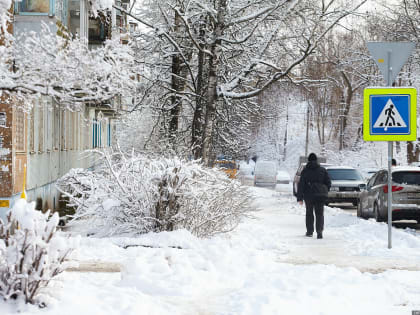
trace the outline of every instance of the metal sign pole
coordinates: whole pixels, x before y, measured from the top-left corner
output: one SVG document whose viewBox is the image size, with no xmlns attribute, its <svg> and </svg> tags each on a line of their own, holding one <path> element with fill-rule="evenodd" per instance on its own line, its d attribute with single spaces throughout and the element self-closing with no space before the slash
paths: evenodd
<svg viewBox="0 0 420 315">
<path fill-rule="evenodd" d="M 392 248 L 392 165 L 393 141 L 413 141 L 417 139 L 416 107 L 417 93 L 416 88 L 400 88 L 392 87 L 392 84 L 405 63 L 417 45 L 413 42 L 368 42 L 367 47 L 384 77 L 387 86 L 383 88 L 365 88 L 364 93 L 364 113 L 363 136 L 365 141 L 388 141 L 388 180 L 387 184 L 388 192 L 387 196 L 388 248 Z M 402 115 L 398 112 L 398 108 L 404 110 Z M 399 121 L 394 121 L 393 115 L 398 117 Z M 388 124 L 390 118 L 393 121 Z M 394 101 L 399 104 L 393 104 Z"/>
<path fill-rule="evenodd" d="M 393 141 L 388 141 L 388 184 L 387 182 L 388 188 L 388 197 L 387 202 L 388 210 L 387 208 L 388 218 L 388 248 L 391 249 L 392 247 L 392 175 L 391 171 L 392 165 L 393 145 Z M 391 56 L 392 51 L 388 49 L 387 53 L 388 57 L 387 68 L 388 66 L 388 71 L 387 86 L 390 87 L 392 86 L 391 77 L 392 79 Z"/>
<path fill-rule="evenodd" d="M 391 174 L 392 162 L 393 142 L 389 140 L 388 145 L 388 184 L 387 182 L 388 188 L 388 203 L 387 201 L 388 207 L 388 248 L 391 249 L 392 247 L 392 237 L 391 233 L 392 229 L 392 172 Z"/>
</svg>

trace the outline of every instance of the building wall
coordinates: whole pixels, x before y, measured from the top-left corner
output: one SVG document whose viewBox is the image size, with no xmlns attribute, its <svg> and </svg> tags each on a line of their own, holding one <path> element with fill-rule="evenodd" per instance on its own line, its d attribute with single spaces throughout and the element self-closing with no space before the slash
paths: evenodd
<svg viewBox="0 0 420 315">
<path fill-rule="evenodd" d="M 65 110 L 55 103 L 49 98 L 43 97 L 37 105 L 36 103 L 27 119 L 28 131 L 28 171 L 26 187 L 27 187 L 28 198 L 37 202 L 37 207 L 41 207 L 44 209 L 54 209 L 58 208 L 59 194 L 55 187 L 56 180 L 63 176 L 72 168 L 88 168 L 93 166 L 95 161 L 93 156 L 85 153 L 85 150 L 94 148 L 93 131 L 96 120 L 95 108 L 86 108 L 82 111 L 78 112 L 73 112 Z M 98 137 L 104 137 L 100 131 Z"/>
<path fill-rule="evenodd" d="M 18 109 L 18 104 L 13 101 L 7 102 L 7 96 L 3 93 L 0 97 L 0 218 L 4 218 L 7 210 L 20 195 L 24 186 L 25 168 L 26 172 L 25 187 L 28 201 L 37 201 L 37 209 L 56 209 L 59 205 L 59 193 L 55 187 L 55 182 L 72 168 L 90 168 L 94 166 L 95 157 L 85 153 L 87 149 L 106 147 L 112 145 L 114 127 L 108 115 L 113 115 L 112 110 L 103 115 L 98 107 L 86 107 L 80 112 L 71 112 L 63 109 L 49 97 L 41 97 L 30 112 L 24 113 Z M 79 0 L 70 1 L 69 6 L 67 0 L 55 0 L 55 7 L 44 10 L 40 10 L 30 7 L 31 1 L 24 0 L 15 3 L 13 24 L 8 25 L 10 34 L 30 36 L 28 31 L 41 32 L 41 22 L 47 23 L 53 33 L 59 32 L 61 27 L 66 26 L 70 30 L 88 33 L 88 24 L 76 20 L 88 16 L 87 7 L 82 5 Z M 2 44 L 0 35 L 0 45 Z"/>
</svg>

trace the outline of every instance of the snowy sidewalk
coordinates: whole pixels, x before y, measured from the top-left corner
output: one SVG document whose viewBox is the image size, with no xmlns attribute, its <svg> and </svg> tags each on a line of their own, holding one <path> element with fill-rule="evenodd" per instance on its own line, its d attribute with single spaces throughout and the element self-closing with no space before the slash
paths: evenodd
<svg viewBox="0 0 420 315">
<path fill-rule="evenodd" d="M 289 194 L 254 188 L 257 197 L 256 204 L 262 210 L 257 216 L 259 225 L 265 226 L 267 230 L 275 231 L 272 236 L 278 240 L 278 245 L 282 253 L 278 258 L 279 262 L 298 264 L 330 264 L 340 267 L 354 267 L 361 271 L 366 271 L 375 273 L 390 269 L 394 269 L 420 271 L 420 254 L 418 250 L 420 246 L 420 237 L 410 230 L 406 231 L 393 228 L 393 249 L 387 249 L 387 225 L 383 223 L 378 223 L 373 220 L 366 221 L 342 210 L 328 207 L 325 208 L 325 222 L 324 239 L 320 240 L 316 239 L 316 233 L 312 239 L 305 236 L 305 213 L 304 206 L 300 206 L 296 203 L 296 199 Z"/>
<path fill-rule="evenodd" d="M 171 232 L 151 233 L 134 238 L 105 238 L 81 237 L 80 246 L 71 258 L 81 262 L 79 272 L 65 272 L 48 288 L 48 307 L 44 309 L 29 305 L 12 305 L 0 301 L 0 314 L 41 315 L 72 315 L 76 314 L 103 315 L 292 315 L 310 314 L 315 315 L 369 315 L 373 314 L 390 315 L 411 314 L 411 310 L 419 310 L 420 271 L 395 270 L 390 268 L 417 269 L 420 256 L 420 237 L 412 231 L 394 229 L 394 249 L 387 250 L 387 225 L 360 219 L 339 209 L 326 208 L 326 220 L 325 239 L 305 238 L 304 211 L 290 195 L 266 189 L 251 188 L 255 198 L 255 203 L 261 210 L 255 214 L 255 219 L 245 219 L 235 231 L 208 239 L 198 239 L 185 230 Z"/>
</svg>

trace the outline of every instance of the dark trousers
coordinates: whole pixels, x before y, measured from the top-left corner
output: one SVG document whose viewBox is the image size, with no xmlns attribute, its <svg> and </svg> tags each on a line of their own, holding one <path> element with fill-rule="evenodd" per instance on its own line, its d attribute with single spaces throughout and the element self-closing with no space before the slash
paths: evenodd
<svg viewBox="0 0 420 315">
<path fill-rule="evenodd" d="M 305 199 L 306 213 L 306 225 L 307 233 L 311 235 L 314 231 L 314 212 L 315 210 L 316 222 L 316 232 L 318 233 L 322 233 L 324 226 L 324 202 L 317 201 Z"/>
</svg>

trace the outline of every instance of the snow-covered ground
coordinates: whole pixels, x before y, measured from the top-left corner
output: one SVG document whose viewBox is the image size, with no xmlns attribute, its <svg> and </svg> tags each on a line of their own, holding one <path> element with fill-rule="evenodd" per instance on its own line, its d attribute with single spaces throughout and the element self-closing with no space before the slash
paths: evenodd
<svg viewBox="0 0 420 315">
<path fill-rule="evenodd" d="M 14 314 L 77 315 L 184 314 L 220 315 L 235 314 L 285 314 L 290 315 L 313 314 L 382 314 L 411 314 L 411 310 L 420 310 L 420 235 L 411 230 L 393 230 L 393 249 L 387 249 L 387 225 L 359 219 L 354 214 L 338 209 L 326 208 L 326 226 L 323 240 L 304 237 L 304 208 L 299 206 L 289 192 L 282 192 L 283 185 L 274 190 L 250 187 L 255 197 L 255 204 L 260 209 L 253 218 L 246 219 L 234 232 L 209 239 L 197 239 L 185 230 L 155 234 L 151 233 L 138 238 L 82 238 L 80 247 L 72 257 L 81 263 L 74 271 L 62 273 L 49 289 L 49 306 L 43 310 L 33 306 L 0 302 L 0 314 Z"/>
</svg>

